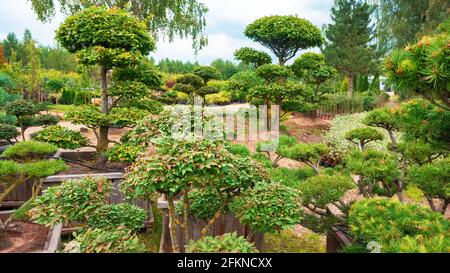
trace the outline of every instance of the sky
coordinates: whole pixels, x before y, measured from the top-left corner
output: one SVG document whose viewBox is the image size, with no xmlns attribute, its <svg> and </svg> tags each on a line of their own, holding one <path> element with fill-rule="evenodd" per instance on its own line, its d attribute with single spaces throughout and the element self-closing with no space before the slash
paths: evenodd
<svg viewBox="0 0 450 273">
<path fill-rule="evenodd" d="M 252 47 L 270 52 L 258 44 L 251 41 L 244 36 L 245 27 L 260 17 L 274 15 L 296 15 L 310 21 L 319 28 L 330 22 L 330 11 L 334 0 L 199 0 L 209 8 L 206 18 L 206 31 L 209 41 L 209 45 L 201 50 L 196 56 L 193 52 L 191 40 L 177 39 L 171 43 L 163 40 L 158 41 L 157 51 L 150 55 L 158 61 L 164 58 L 195 61 L 205 65 L 218 58 L 233 60 L 233 54 L 235 50 L 245 46 Z M 30 30 L 35 40 L 44 45 L 56 45 L 54 38 L 56 29 L 63 20 L 65 16 L 59 13 L 50 23 L 43 23 L 38 20 L 31 8 L 31 4 L 26 0 L 2 0 L 0 7 L 0 40 L 4 39 L 8 33 L 13 32 L 21 39 L 26 28 Z M 310 49 L 311 52 L 319 49 Z"/>
</svg>

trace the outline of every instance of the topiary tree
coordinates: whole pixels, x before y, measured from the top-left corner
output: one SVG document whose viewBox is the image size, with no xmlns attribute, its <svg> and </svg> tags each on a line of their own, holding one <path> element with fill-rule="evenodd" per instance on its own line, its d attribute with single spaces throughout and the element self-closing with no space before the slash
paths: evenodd
<svg viewBox="0 0 450 273">
<path fill-rule="evenodd" d="M 149 71 L 149 67 L 143 64 L 143 57 L 155 49 L 155 41 L 148 32 L 145 24 L 129 14 L 122 10 L 91 7 L 68 17 L 56 32 L 56 40 L 71 53 L 76 53 L 80 63 L 87 66 L 100 66 L 101 94 L 101 110 L 97 111 L 87 108 L 80 108 L 77 112 L 87 110 L 83 115 L 69 115 L 68 120 L 75 120 L 79 123 L 92 123 L 96 118 L 97 138 L 96 148 L 100 155 L 104 155 L 109 143 L 108 134 L 111 123 L 109 121 L 111 112 L 122 98 L 126 96 L 130 98 L 141 98 L 145 95 L 148 84 L 155 84 L 154 70 Z M 108 72 L 113 69 L 118 69 L 115 73 L 115 80 L 109 90 L 107 78 Z M 104 161 L 105 156 L 100 156 L 100 162 Z M 126 68 L 125 72 L 119 68 Z M 129 113 L 125 110 L 121 114 Z"/>
<path fill-rule="evenodd" d="M 447 157 L 447 159 L 437 161 L 433 163 L 413 167 L 408 171 L 407 180 L 422 190 L 432 210 L 440 213 L 445 214 L 447 207 L 450 202 L 450 161 Z M 434 198 L 439 198 L 441 202 L 440 206 L 435 204 Z"/>
<path fill-rule="evenodd" d="M 320 30 L 308 21 L 294 16 L 268 16 L 259 19 L 247 26 L 244 32 L 246 36 L 254 41 L 259 43 L 268 48 L 272 51 L 278 59 L 279 65 L 283 66 L 287 61 L 294 57 L 299 50 L 319 46 L 323 43 L 323 39 Z"/>
<path fill-rule="evenodd" d="M 0 204 L 4 201 L 6 197 L 12 193 L 16 188 L 27 181 L 34 181 L 31 193 L 31 200 L 34 200 L 42 188 L 43 182 L 45 178 L 68 168 L 62 160 L 46 160 L 57 151 L 57 147 L 51 144 L 29 141 L 22 141 L 6 149 L 2 156 L 7 160 L 0 160 L 0 188 L 2 189 L 0 192 Z M 0 219 L 0 234 L 8 227 L 9 219 L 4 224 Z"/>
<path fill-rule="evenodd" d="M 10 143 L 11 144 L 13 144 L 12 140 L 14 140 L 17 142 L 18 142 L 17 138 L 20 134 L 20 133 L 15 126 L 7 124 L 1 124 L 0 122 L 0 140 L 4 140 Z"/>
<path fill-rule="evenodd" d="M 202 78 L 205 84 L 206 86 L 210 80 L 218 80 L 222 79 L 222 75 L 220 71 L 216 68 L 211 66 L 201 66 L 195 69 L 194 69 L 193 73 L 198 76 Z"/>
<path fill-rule="evenodd" d="M 368 126 L 380 128 L 384 129 L 388 132 L 391 142 L 391 149 L 395 154 L 397 151 L 397 141 L 394 132 L 398 131 L 399 127 L 395 112 L 391 111 L 385 108 L 381 109 L 374 110 L 368 113 L 363 120 L 363 123 Z"/>
<path fill-rule="evenodd" d="M 338 175 L 317 175 L 319 176 L 314 176 L 301 183 L 298 188 L 301 193 L 303 205 L 313 212 L 321 217 L 328 217 L 332 215 L 339 218 L 340 220 L 344 220 L 343 218 L 332 213 L 328 206 L 328 205 L 333 204 L 343 212 L 345 212 L 346 204 L 341 199 L 347 192 L 355 187 L 355 185 L 350 177 Z"/>
<path fill-rule="evenodd" d="M 125 176 L 125 180 L 121 184 L 121 190 L 131 198 L 137 198 L 150 199 L 155 192 L 166 194 L 169 206 L 170 232 L 173 252 L 180 252 L 178 240 L 175 234 L 177 222 L 174 199 L 177 195 L 183 202 L 183 223 L 179 225 L 184 231 L 183 235 L 186 243 L 190 240 L 187 230 L 189 213 L 193 213 L 189 209 L 190 204 L 189 193 L 194 187 L 203 190 L 213 190 L 220 199 L 220 207 L 202 230 L 202 235 L 206 236 L 209 228 L 226 209 L 234 196 L 243 190 L 252 186 L 258 181 L 268 181 L 268 175 L 260 165 L 247 158 L 235 156 L 228 152 L 223 144 L 205 140 L 192 141 L 188 139 L 176 140 L 167 137 L 157 141 L 156 150 L 152 156 L 139 158 L 130 168 Z"/>
<path fill-rule="evenodd" d="M 22 140 L 26 141 L 25 140 L 25 132 L 29 127 L 36 126 L 47 126 L 56 124 L 60 121 L 56 116 L 50 115 L 38 115 L 41 109 L 36 105 L 31 102 L 23 100 L 17 100 L 7 104 L 5 107 L 5 112 L 9 115 L 15 116 L 17 121 L 16 125 L 20 128 L 21 132 Z"/>
<path fill-rule="evenodd" d="M 66 128 L 58 125 L 53 125 L 37 132 L 32 135 L 32 139 L 37 141 L 50 143 L 60 148 L 73 150 L 78 149 L 82 147 L 88 146 L 89 140 L 85 137 L 79 132 L 72 130 Z"/>
<path fill-rule="evenodd" d="M 357 145 L 360 150 L 363 151 L 368 143 L 375 141 L 378 141 L 383 140 L 383 136 L 380 132 L 373 128 L 358 128 L 350 131 L 346 133 L 344 137 L 349 141 Z"/>
<path fill-rule="evenodd" d="M 257 68 L 265 64 L 270 64 L 272 63 L 272 59 L 269 54 L 266 53 L 252 48 L 246 47 L 245 47 L 235 51 L 234 55 L 236 59 L 240 61 L 246 65 L 249 65 L 253 67 L 253 68 Z"/>
<path fill-rule="evenodd" d="M 364 244 L 374 241 L 380 244 L 382 252 L 388 252 L 399 253 L 403 252 L 410 253 L 414 252 L 417 253 L 439 253 L 437 252 L 448 253 L 450 242 L 447 235 L 450 231 L 450 222 L 443 215 L 431 211 L 423 206 L 419 205 L 404 204 L 386 199 L 380 199 L 368 199 L 359 201 L 353 205 L 349 212 L 348 221 L 351 233 L 356 241 L 360 241 Z"/>
<path fill-rule="evenodd" d="M 439 108 L 450 111 L 450 93 L 448 85 L 450 75 L 449 68 L 449 58 L 450 50 L 448 46 L 448 41 L 450 37 L 449 31 L 431 36 L 425 36 L 417 43 L 395 51 L 386 59 L 385 66 L 389 80 L 393 85 L 394 89 L 402 94 L 407 95 L 417 94 L 428 100 Z"/>
<path fill-rule="evenodd" d="M 311 87 L 313 91 L 312 97 L 310 102 L 316 107 L 320 106 L 318 104 L 322 102 L 325 98 L 325 94 L 332 92 L 333 89 L 324 85 L 330 80 L 337 76 L 337 71 L 333 67 L 329 66 L 325 63 L 325 59 L 323 55 L 324 54 L 320 54 L 308 52 L 309 53 L 305 53 L 295 60 L 291 68 L 296 76 L 301 79 Z"/>
<path fill-rule="evenodd" d="M 301 162 L 307 165 L 312 168 L 315 172 L 320 173 L 320 162 L 322 157 L 328 154 L 329 151 L 327 146 L 323 144 L 308 144 L 298 143 L 290 147 L 282 147 L 279 150 L 279 154 L 284 157 Z"/>
<path fill-rule="evenodd" d="M 416 165 L 423 166 L 421 165 L 432 163 L 440 158 L 448 156 L 449 151 L 441 149 L 441 147 L 437 147 L 431 144 L 419 139 L 414 141 L 403 141 L 398 144 L 398 151 L 404 164 L 408 166 L 409 165 Z"/>
<path fill-rule="evenodd" d="M 371 149 L 368 149 L 363 151 L 356 150 L 349 154 L 345 159 L 345 165 L 347 170 L 351 173 L 359 176 L 357 181 L 360 192 L 367 198 L 372 197 L 376 194 L 391 197 L 397 193 L 400 200 L 403 200 L 403 189 L 405 185 L 399 183 L 401 173 L 399 164 L 396 158 L 391 154 Z"/>
</svg>

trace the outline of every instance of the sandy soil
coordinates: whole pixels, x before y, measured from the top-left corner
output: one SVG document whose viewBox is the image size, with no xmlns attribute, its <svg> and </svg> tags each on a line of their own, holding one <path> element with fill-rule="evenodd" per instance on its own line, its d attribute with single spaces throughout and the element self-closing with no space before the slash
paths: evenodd
<svg viewBox="0 0 450 273">
<path fill-rule="evenodd" d="M 24 253 L 28 252 L 41 251 L 44 249 L 47 238 L 48 232 L 49 230 L 42 225 L 21 222 L 12 223 L 15 231 L 7 231 L 7 238 L 9 246 L 5 248 L 0 248 L 0 253 Z"/>
</svg>

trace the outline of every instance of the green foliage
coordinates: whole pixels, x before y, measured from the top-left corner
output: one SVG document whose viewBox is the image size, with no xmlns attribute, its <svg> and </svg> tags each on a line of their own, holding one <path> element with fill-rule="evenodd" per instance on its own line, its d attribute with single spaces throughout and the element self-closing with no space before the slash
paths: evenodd
<svg viewBox="0 0 450 273">
<path fill-rule="evenodd" d="M 0 122 L 0 140 L 4 140 L 10 142 L 11 144 L 11 140 L 16 139 L 20 134 L 16 127 L 12 125 L 6 124 L 1 124 Z"/>
<path fill-rule="evenodd" d="M 31 179 L 44 178 L 59 172 L 67 169 L 67 167 L 62 160 L 47 160 L 24 163 L 20 163 L 12 161 L 0 160 L 0 184 L 4 183 L 9 184 L 20 182 L 23 182 L 24 178 L 27 179 Z"/>
<path fill-rule="evenodd" d="M 242 144 L 234 144 L 230 143 L 227 147 L 227 150 L 233 154 L 236 155 L 244 157 L 246 157 L 250 156 L 251 153 L 247 146 L 246 146 Z"/>
<path fill-rule="evenodd" d="M 368 188 L 368 194 L 378 193 L 379 195 L 392 196 L 396 193 L 397 187 L 395 183 L 400 177 L 400 167 L 398 161 L 392 154 L 371 149 L 368 149 L 362 152 L 355 150 L 345 158 L 346 168 L 353 174 L 361 176 L 359 181 L 360 187 L 367 186 Z"/>
<path fill-rule="evenodd" d="M 7 104 L 5 107 L 5 110 L 7 114 L 16 116 L 17 117 L 28 116 L 32 115 L 36 113 L 34 105 L 31 102 L 23 100 L 17 100 Z"/>
<path fill-rule="evenodd" d="M 188 195 L 189 201 L 189 207 L 188 211 L 189 215 L 193 215 L 199 219 L 209 220 L 219 211 L 222 206 L 222 201 L 221 197 L 217 191 L 213 189 L 197 189 L 193 188 L 195 189 L 190 190 Z M 177 203 L 176 209 L 177 215 L 183 215 L 183 209 L 184 203 L 182 200 Z"/>
<path fill-rule="evenodd" d="M 221 105 L 225 105 L 229 104 L 232 100 L 232 98 L 230 92 L 226 91 L 221 91 L 221 92 L 210 94 L 205 96 L 206 102 L 208 104 Z M 213 92 L 217 90 L 212 89 Z"/>
<path fill-rule="evenodd" d="M 448 111 L 450 106 L 448 83 L 450 79 L 449 61 L 448 57 L 450 53 L 448 46 L 448 42 L 450 38 L 450 32 L 445 32 L 432 36 L 425 36 L 416 44 L 409 46 L 404 49 L 394 51 L 387 59 L 385 65 L 387 76 L 396 91 L 409 95 L 414 94 L 418 94 L 445 109 Z"/>
<path fill-rule="evenodd" d="M 265 64 L 269 64 L 272 63 L 272 59 L 269 54 L 266 53 L 252 48 L 246 47 L 239 49 L 235 51 L 234 55 L 236 59 L 242 62 L 247 65 L 250 65 L 256 68 Z"/>
<path fill-rule="evenodd" d="M 287 147 L 281 146 L 279 147 L 277 152 L 280 156 L 294 160 L 302 162 L 306 164 L 312 168 L 317 172 L 319 172 L 318 166 L 318 162 L 321 158 L 329 153 L 329 150 L 327 146 L 323 144 L 308 144 L 298 143 L 290 147 L 288 145 Z"/>
<path fill-rule="evenodd" d="M 112 230 L 107 230 L 96 228 L 88 228 L 78 233 L 74 233 L 74 239 L 66 245 L 63 251 L 67 253 L 135 253 L 144 252 L 146 246 L 139 241 L 138 236 L 131 231 L 125 228 L 120 228 Z"/>
<path fill-rule="evenodd" d="M 86 91 L 78 90 L 75 94 L 73 100 L 73 104 L 78 106 L 81 105 L 86 105 L 91 104 L 91 101 L 93 96 L 91 92 L 90 91 Z"/>
<path fill-rule="evenodd" d="M 108 160 L 108 161 L 112 161 L 131 162 L 135 161 L 138 156 L 143 150 L 144 149 L 140 146 L 124 143 L 126 144 L 117 144 L 109 148 L 106 152 L 106 156 Z"/>
<path fill-rule="evenodd" d="M 196 242 L 192 241 L 187 245 L 187 251 L 185 252 L 192 253 L 256 253 L 258 252 L 252 243 L 250 243 L 242 236 L 238 236 L 237 233 L 226 233 L 223 235 L 214 237 L 206 236 Z"/>
<path fill-rule="evenodd" d="M 254 87 L 258 85 L 263 84 L 264 80 L 259 77 L 258 77 L 256 73 L 252 71 L 242 71 L 232 76 L 229 80 L 229 86 L 231 90 L 236 90 L 242 93 L 243 94 L 241 99 L 245 100 L 245 97 L 249 90 Z"/>
<path fill-rule="evenodd" d="M 8 115 L 3 113 L 0 113 L 0 124 L 16 125 L 17 123 L 17 119 L 16 117 L 12 115 Z"/>
<path fill-rule="evenodd" d="M 111 189 L 110 182 L 103 178 L 97 178 L 87 177 L 80 180 L 64 180 L 61 185 L 48 188 L 43 194 L 34 200 L 34 206 L 28 213 L 32 221 L 49 226 L 60 222 L 64 224 L 74 221 L 85 223 L 94 212 L 102 206 L 104 206 Z"/>
<path fill-rule="evenodd" d="M 324 55 L 320 54 L 308 52 L 302 55 L 297 59 L 294 62 L 291 68 L 296 76 L 302 79 L 311 84 L 319 85 L 332 78 L 337 75 L 337 71 L 332 67 L 326 65 Z"/>
<path fill-rule="evenodd" d="M 350 131 L 346 132 L 345 136 L 344 134 L 345 139 L 359 146 L 361 148 L 359 149 L 364 149 L 366 144 L 375 141 L 379 141 L 383 140 L 383 136 L 380 132 L 373 128 L 357 128 Z"/>
<path fill-rule="evenodd" d="M 145 220 L 147 219 L 147 213 L 142 209 L 133 205 L 123 203 L 121 204 L 116 204 L 104 205 L 100 207 L 91 214 L 87 220 L 87 225 L 92 228 L 96 228 L 108 230 L 113 230 L 122 227 L 132 230 L 138 230 L 144 227 Z"/>
<path fill-rule="evenodd" d="M 310 178 L 300 184 L 299 189 L 301 193 L 303 204 L 306 206 L 310 204 L 323 209 L 329 204 L 339 201 L 345 194 L 347 192 L 355 187 L 355 185 L 350 177 L 346 176 L 336 175 L 331 176 L 329 175 L 318 175 Z"/>
<path fill-rule="evenodd" d="M 446 159 L 437 161 L 433 163 L 420 166 L 415 166 L 411 168 L 408 172 L 407 179 L 410 183 L 414 184 L 420 189 L 427 195 L 432 198 L 438 198 L 446 200 L 450 200 L 450 159 L 448 158 Z"/>
<path fill-rule="evenodd" d="M 369 126 L 381 128 L 388 130 L 395 131 L 399 129 L 398 124 L 395 113 L 387 108 L 382 108 L 384 109 L 379 109 L 369 112 L 364 118 L 362 122 L 366 125 Z"/>
<path fill-rule="evenodd" d="M 270 174 L 273 181 L 278 182 L 286 186 L 298 189 L 300 188 L 302 183 L 309 178 L 318 174 L 315 171 L 309 168 L 302 168 L 292 169 L 281 167 L 270 170 Z"/>
<path fill-rule="evenodd" d="M 89 144 L 89 140 L 85 137 L 79 132 L 72 130 L 66 128 L 58 125 L 53 125 L 55 126 L 50 126 L 32 135 L 32 138 L 37 141 L 50 143 L 60 148 L 73 150 L 81 148 L 86 146 Z"/>
<path fill-rule="evenodd" d="M 91 7 L 68 17 L 61 25 L 56 32 L 56 38 L 62 46 L 72 53 L 77 53 L 80 62 L 87 65 L 92 65 L 99 64 L 108 68 L 136 63 L 136 56 L 146 55 L 151 51 L 155 49 L 155 44 L 154 39 L 150 36 L 144 23 L 133 17 L 124 11 L 116 9 L 108 9 L 96 7 Z"/>
<path fill-rule="evenodd" d="M 270 64 L 266 64 L 261 66 L 256 69 L 256 74 L 260 77 L 266 80 L 267 82 L 274 83 L 280 80 L 281 79 L 285 79 L 291 76 L 292 76 L 293 72 L 288 68 L 280 65 Z"/>
<path fill-rule="evenodd" d="M 276 234 L 265 234 L 264 241 L 264 252 L 267 253 L 325 253 L 326 249 L 325 240 L 319 234 L 313 233 L 304 233 L 298 234 L 294 231 L 288 229 Z"/>
<path fill-rule="evenodd" d="M 69 87 L 65 87 L 62 92 L 61 94 L 61 98 L 60 102 L 63 104 L 69 105 L 73 104 L 75 96 L 77 92 L 77 89 Z"/>
<path fill-rule="evenodd" d="M 251 225 L 253 232 L 276 232 L 288 227 L 299 223 L 302 216 L 301 202 L 300 193 L 296 190 L 282 185 L 278 183 L 260 183 L 247 191 L 243 192 L 241 196 L 237 197 L 230 205 L 230 210 L 240 219 L 241 223 Z"/>
<path fill-rule="evenodd" d="M 401 156 L 404 161 L 410 164 L 415 164 L 422 165 L 426 163 L 430 163 L 439 158 L 448 154 L 448 151 L 443 150 L 441 147 L 425 142 L 421 139 L 413 141 L 403 141 L 399 143 L 397 149 Z"/>
<path fill-rule="evenodd" d="M 397 113 L 397 118 L 402 131 L 404 140 L 410 141 L 419 139 L 432 144 L 437 147 L 441 147 L 442 149 L 449 150 L 450 144 L 450 111 L 444 111 L 441 109 L 426 101 L 416 99 L 406 103 L 402 104 L 401 107 Z"/>
<path fill-rule="evenodd" d="M 420 205 L 403 204 L 398 202 L 384 199 L 367 199 L 358 202 L 352 206 L 348 219 L 351 232 L 356 240 L 360 240 L 364 242 L 375 241 L 381 244 L 383 252 L 440 252 L 447 253 L 450 249 L 450 239 L 448 235 L 450 231 L 450 222 L 445 217 L 426 208 Z"/>
<path fill-rule="evenodd" d="M 59 121 L 58 117 L 54 115 L 48 114 L 44 114 L 42 115 L 37 115 L 32 118 L 32 122 L 33 126 L 40 126 L 45 127 L 53 125 L 56 125 Z"/>
<path fill-rule="evenodd" d="M 331 12 L 333 22 L 325 27 L 325 46 L 322 50 L 328 63 L 335 68 L 342 74 L 348 76 L 350 81 L 353 81 L 356 75 L 376 72 L 377 68 L 377 55 L 375 48 L 372 44 L 374 37 L 374 30 L 371 22 L 372 20 L 373 6 L 362 1 L 352 0 L 339 0 L 335 2 Z M 349 94 L 353 92 L 352 85 L 349 85 Z"/>
<path fill-rule="evenodd" d="M 205 84 L 212 80 L 218 80 L 222 79 L 222 76 L 219 70 L 218 71 L 215 67 L 209 66 L 203 66 L 199 67 L 194 70 L 194 74 L 202 78 Z"/>
<path fill-rule="evenodd" d="M 268 16 L 256 20 L 245 29 L 245 35 L 254 41 L 259 43 L 268 48 L 279 58 L 280 65 L 283 65 L 287 61 L 296 55 L 299 50 L 319 46 L 323 43 L 323 39 L 320 30 L 308 21 L 309 20 L 299 18 L 295 16 Z"/>
<path fill-rule="evenodd" d="M 8 148 L 3 152 L 2 156 L 9 159 L 18 160 L 44 159 L 49 157 L 53 155 L 58 149 L 58 147 L 54 145 L 48 143 L 32 141 L 22 141 L 24 142 L 19 142 Z"/>
<path fill-rule="evenodd" d="M 359 114 L 341 115 L 336 117 L 331 121 L 331 125 L 330 129 L 326 132 L 324 136 L 324 140 L 331 149 L 333 153 L 338 155 L 340 157 L 348 154 L 351 150 L 355 148 L 353 144 L 345 139 L 345 134 L 350 131 L 354 129 L 364 127 L 364 125 L 362 122 L 366 114 L 364 112 Z M 379 130 L 383 135 L 383 141 L 372 142 L 367 144 L 365 148 L 371 148 L 382 151 L 387 151 L 387 146 L 389 138 L 387 131 L 383 130 Z M 399 140 L 400 134 L 396 133 L 395 136 Z"/>
</svg>

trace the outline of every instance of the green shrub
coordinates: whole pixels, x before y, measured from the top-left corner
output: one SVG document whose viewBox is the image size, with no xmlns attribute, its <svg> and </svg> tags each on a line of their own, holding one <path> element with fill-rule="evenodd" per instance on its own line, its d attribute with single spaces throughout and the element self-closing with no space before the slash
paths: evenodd
<svg viewBox="0 0 450 273">
<path fill-rule="evenodd" d="M 145 220 L 147 219 L 147 213 L 142 209 L 133 205 L 123 203 L 121 204 L 116 204 L 104 205 L 100 207 L 91 214 L 87 221 L 87 224 L 89 227 L 102 229 L 114 229 L 118 228 L 122 226 L 128 229 L 133 230 L 138 230 L 144 227 Z"/>
<path fill-rule="evenodd" d="M 282 185 L 278 183 L 259 183 L 253 188 L 245 191 L 230 204 L 230 210 L 240 219 L 241 223 L 251 225 L 253 232 L 274 232 L 279 231 L 285 228 L 299 223 L 302 215 L 301 202 L 300 193 L 296 190 Z"/>
<path fill-rule="evenodd" d="M 67 87 L 63 89 L 61 96 L 61 103 L 63 104 L 70 105 L 74 103 L 75 93 L 76 95 L 77 90 L 73 88 Z"/>
<path fill-rule="evenodd" d="M 142 151 L 143 150 L 141 146 L 130 144 L 124 143 L 126 144 L 117 144 L 108 149 L 106 153 L 106 156 L 109 161 L 115 161 L 128 162 L 130 163 L 134 161 Z"/>
<path fill-rule="evenodd" d="M 193 189 L 188 193 L 190 203 L 189 206 L 189 215 L 192 215 L 199 219 L 210 220 L 220 209 L 222 205 L 222 200 L 219 194 L 215 190 Z M 176 206 L 176 211 L 178 215 L 183 215 L 183 209 L 184 203 L 181 199 Z"/>
<path fill-rule="evenodd" d="M 56 125 L 59 121 L 58 117 L 54 115 L 49 114 L 45 114 L 43 115 L 39 115 L 33 116 L 32 125 L 35 126 L 41 126 L 45 127 L 53 125 Z"/>
<path fill-rule="evenodd" d="M 66 245 L 63 251 L 66 253 L 136 253 L 145 251 L 145 245 L 139 241 L 138 236 L 136 235 L 130 230 L 124 228 L 120 228 L 113 230 L 107 230 L 95 228 L 96 229 L 90 228 L 78 233 L 74 233 L 74 239 Z"/>
<path fill-rule="evenodd" d="M 87 177 L 80 180 L 64 180 L 61 185 L 48 188 L 45 192 L 34 201 L 34 207 L 28 213 L 32 221 L 49 226 L 61 222 L 65 224 L 72 221 L 86 223 L 90 216 L 99 208 L 105 205 L 111 188 L 110 182 L 103 178 L 97 178 Z"/>
<path fill-rule="evenodd" d="M 309 168 L 302 168 L 292 169 L 281 167 L 275 168 L 270 171 L 270 173 L 272 180 L 280 183 L 286 186 L 298 189 L 303 182 L 305 180 L 317 174 L 315 171 Z"/>
<path fill-rule="evenodd" d="M 250 156 L 250 151 L 247 147 L 247 146 L 240 144 L 234 144 L 231 143 L 227 146 L 228 152 L 229 150 L 232 154 L 247 157 L 245 156 Z"/>
<path fill-rule="evenodd" d="M 252 243 L 250 243 L 244 238 L 246 237 L 239 236 L 235 233 L 227 233 L 223 235 L 215 237 L 207 236 L 195 242 L 191 241 L 186 248 L 186 252 L 191 253 L 254 253 L 258 252 Z"/>
<path fill-rule="evenodd" d="M 293 230 L 288 229 L 275 234 L 265 234 L 264 241 L 264 252 L 269 253 L 326 253 L 326 248 L 325 239 L 318 234 L 314 233 L 303 233 L 297 235 Z"/>
<path fill-rule="evenodd" d="M 344 136 L 346 140 L 347 140 L 357 145 L 360 149 L 364 149 L 367 144 L 371 142 L 379 141 L 383 140 L 383 134 L 377 130 L 373 128 L 357 128 L 350 131 L 346 132 Z"/>
<path fill-rule="evenodd" d="M 230 92 L 226 91 L 222 91 L 215 94 L 210 94 L 206 95 L 206 102 L 207 104 L 224 105 L 229 104 L 231 101 L 231 97 Z"/>
<path fill-rule="evenodd" d="M 420 205 L 403 204 L 398 202 L 385 199 L 367 199 L 358 202 L 353 205 L 350 211 L 348 219 L 350 230 L 355 239 L 367 243 L 371 241 L 379 242 L 382 248 L 382 252 L 439 252 L 448 253 L 450 250 L 450 237 L 447 236 L 450 232 L 450 222 L 442 215 Z"/>
<path fill-rule="evenodd" d="M 73 104 L 79 106 L 79 105 L 83 105 L 90 104 L 91 102 L 92 97 L 92 93 L 88 91 L 82 91 L 80 90 L 76 92 L 76 93 L 73 100 Z"/>
<path fill-rule="evenodd" d="M 8 115 L 3 113 L 0 113 L 0 124 L 16 125 L 17 123 L 17 119 L 16 117 L 12 115 Z"/>
<path fill-rule="evenodd" d="M 51 175 L 64 170 L 67 168 L 62 160 L 52 160 L 38 161 L 26 163 L 19 163 L 14 161 L 4 160 L 0 160 L 0 184 L 5 182 L 7 183 L 16 182 L 20 181 L 24 179 L 37 178 L 44 178 Z"/>
<path fill-rule="evenodd" d="M 58 149 L 58 147 L 54 145 L 42 142 L 30 141 L 22 141 L 24 142 L 19 142 L 8 148 L 3 152 L 2 156 L 9 159 L 18 160 L 44 159 L 54 154 Z"/>
<path fill-rule="evenodd" d="M 329 204 L 339 201 L 345 194 L 347 192 L 355 187 L 355 185 L 350 177 L 346 176 L 342 176 L 336 175 L 332 176 L 326 175 L 320 175 L 309 178 L 305 182 L 301 183 L 299 189 L 301 193 L 303 205 L 307 206 L 307 205 L 311 204 L 315 206 L 315 207 L 324 208 Z"/>
<path fill-rule="evenodd" d="M 12 125 L 6 124 L 1 124 L 0 122 L 0 140 L 4 140 L 9 142 L 12 143 L 12 140 L 16 140 L 16 139 L 20 134 L 16 127 Z"/>
<path fill-rule="evenodd" d="M 46 142 L 54 145 L 60 148 L 74 150 L 88 145 L 89 141 L 86 137 L 83 136 L 80 132 L 74 131 L 58 125 L 53 125 L 55 126 L 50 126 L 32 135 L 32 138 L 37 141 Z"/>
</svg>

